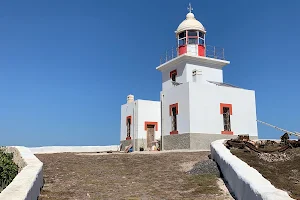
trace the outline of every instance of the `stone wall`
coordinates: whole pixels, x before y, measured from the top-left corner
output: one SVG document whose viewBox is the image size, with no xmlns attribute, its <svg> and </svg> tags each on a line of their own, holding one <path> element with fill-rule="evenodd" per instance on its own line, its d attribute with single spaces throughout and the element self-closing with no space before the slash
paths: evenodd
<svg viewBox="0 0 300 200">
<path fill-rule="evenodd" d="M 163 137 L 163 150 L 174 150 L 179 149 L 200 150 L 205 150 L 209 151 L 211 142 L 221 139 L 230 139 L 238 137 L 235 135 L 213 134 L 193 133 L 183 133 L 185 134 L 168 135 Z M 257 139 L 257 137 L 255 136 L 251 136 L 250 139 Z"/>
<path fill-rule="evenodd" d="M 197 150 L 201 149 L 202 150 L 210 150 L 210 146 L 211 142 L 221 139 L 232 139 L 238 137 L 235 135 L 215 134 L 209 134 L 197 133 L 193 133 L 191 134 L 190 135 L 190 149 L 193 150 Z"/>
<path fill-rule="evenodd" d="M 163 140 L 162 142 L 163 146 L 163 150 L 168 150 L 185 149 L 190 149 L 190 134 L 188 133 L 184 133 L 186 134 L 178 134 L 163 136 Z"/>
</svg>

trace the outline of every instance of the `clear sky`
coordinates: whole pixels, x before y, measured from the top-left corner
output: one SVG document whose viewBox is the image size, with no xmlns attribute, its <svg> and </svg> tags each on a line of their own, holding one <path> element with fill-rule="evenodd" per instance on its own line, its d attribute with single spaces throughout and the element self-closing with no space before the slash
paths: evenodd
<svg viewBox="0 0 300 200">
<path fill-rule="evenodd" d="M 167 50 L 174 46 L 176 41 L 174 32 L 187 13 L 188 0 L 118 1 L 82 0 L 0 1 L 0 123 L 1 145 L 19 145 L 32 146 L 55 145 L 100 145 L 119 144 L 120 130 L 120 106 L 126 102 L 126 96 L 131 93 L 138 99 L 159 100 L 159 93 L 161 89 L 161 74 L 155 69 L 159 64 L 159 57 Z M 192 2 L 195 16 L 207 28 L 207 44 L 225 48 L 225 56 L 232 63 L 224 68 L 224 81 L 238 86 L 256 91 L 257 111 L 257 118 L 290 130 L 300 130 L 300 110 L 299 106 L 300 94 L 299 84 L 300 62 L 300 0 L 274 0 L 229 1 L 219 0 L 210 1 L 198 0 Z M 278 138 L 283 133 L 258 124 L 260 138 Z"/>
</svg>

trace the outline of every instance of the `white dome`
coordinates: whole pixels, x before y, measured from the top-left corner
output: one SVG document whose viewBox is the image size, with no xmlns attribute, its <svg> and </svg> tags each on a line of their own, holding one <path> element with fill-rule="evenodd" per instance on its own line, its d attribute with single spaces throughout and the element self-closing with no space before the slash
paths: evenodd
<svg viewBox="0 0 300 200">
<path fill-rule="evenodd" d="M 194 14 L 190 12 L 186 15 L 186 19 L 179 25 L 176 31 L 176 35 L 177 34 L 183 31 L 188 30 L 196 30 L 201 31 L 205 33 L 206 32 L 204 26 L 197 20 L 195 18 Z"/>
</svg>

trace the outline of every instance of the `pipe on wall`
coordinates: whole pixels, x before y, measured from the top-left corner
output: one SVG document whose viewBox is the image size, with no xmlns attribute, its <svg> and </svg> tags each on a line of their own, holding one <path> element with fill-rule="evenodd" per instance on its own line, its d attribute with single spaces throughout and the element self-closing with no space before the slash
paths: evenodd
<svg viewBox="0 0 300 200">
<path fill-rule="evenodd" d="M 160 146 L 162 152 L 164 150 L 163 145 L 163 101 L 164 95 L 161 91 L 161 99 L 160 97 L 161 101 L 160 99 L 161 105 L 161 148 Z"/>
</svg>

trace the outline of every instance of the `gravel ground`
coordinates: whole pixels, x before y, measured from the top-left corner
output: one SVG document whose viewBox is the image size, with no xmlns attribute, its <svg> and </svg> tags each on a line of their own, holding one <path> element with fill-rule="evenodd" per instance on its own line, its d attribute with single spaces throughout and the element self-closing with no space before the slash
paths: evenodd
<svg viewBox="0 0 300 200">
<path fill-rule="evenodd" d="M 213 174 L 194 175 L 187 173 L 192 168 L 194 164 L 204 160 L 208 160 L 208 156 L 209 152 L 187 152 L 181 153 L 178 152 L 174 153 L 146 154 L 108 154 L 80 155 L 71 153 L 49 154 L 40 154 L 36 156 L 44 163 L 44 174 L 45 184 L 40 196 L 39 200 L 89 200 L 93 199 L 116 200 L 120 199 L 125 200 L 159 200 L 167 199 L 190 200 L 218 200 L 231 199 L 231 196 L 224 191 L 219 181 L 223 182 Z M 203 164 L 202 169 L 207 168 L 213 164 Z"/>
<path fill-rule="evenodd" d="M 220 177 L 220 172 L 217 165 L 214 161 L 210 159 L 211 160 L 203 160 L 195 164 L 194 166 L 188 173 L 193 175 L 204 174 L 213 174 L 217 176 L 218 177 Z"/>
</svg>

